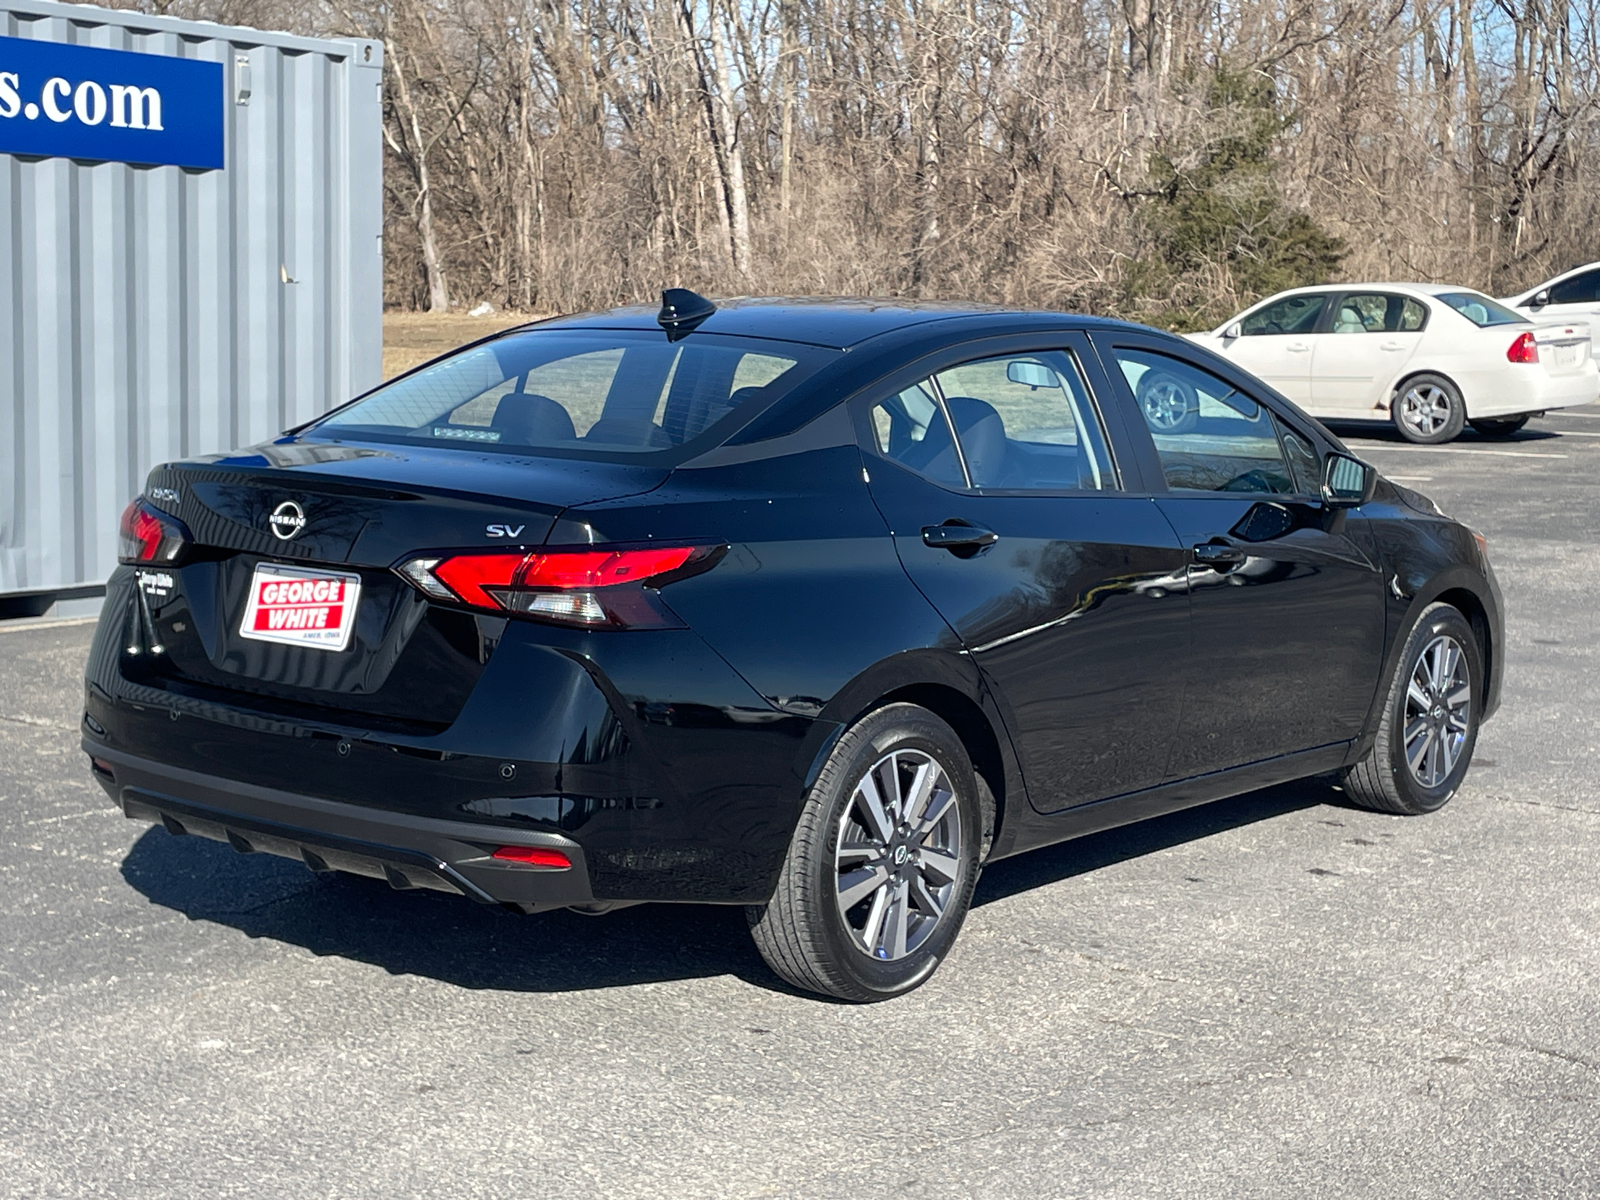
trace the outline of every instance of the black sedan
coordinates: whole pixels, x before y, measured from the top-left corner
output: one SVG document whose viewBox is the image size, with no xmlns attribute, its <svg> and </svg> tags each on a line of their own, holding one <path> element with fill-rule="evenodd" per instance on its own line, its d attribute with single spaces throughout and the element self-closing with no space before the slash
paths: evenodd
<svg viewBox="0 0 1600 1200">
<path fill-rule="evenodd" d="M 126 815 L 262 852 L 526 911 L 680 901 L 744 905 L 760 952 L 790 984 L 857 1001 L 892 997 L 927 980 L 956 938 L 983 864 L 1061 840 L 1298 777 L 1337 773 L 1351 801 L 1393 813 L 1426 813 L 1448 802 L 1466 773 L 1480 722 L 1497 708 L 1503 659 L 1501 597 L 1479 536 L 1352 457 L 1326 430 L 1252 377 L 1195 345 L 1142 327 L 1059 314 L 860 301 L 710 301 L 672 290 L 662 306 L 529 325 L 463 348 L 265 445 L 158 467 L 123 518 L 122 549 L 88 665 L 83 735 L 94 773 Z"/>
</svg>

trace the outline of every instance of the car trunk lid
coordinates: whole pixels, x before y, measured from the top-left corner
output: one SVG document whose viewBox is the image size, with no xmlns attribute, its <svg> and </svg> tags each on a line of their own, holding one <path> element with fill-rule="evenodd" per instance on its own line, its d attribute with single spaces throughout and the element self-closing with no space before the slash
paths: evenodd
<svg viewBox="0 0 1600 1200">
<path fill-rule="evenodd" d="M 438 728 L 453 722 L 497 640 L 505 621 L 434 606 L 389 568 L 410 557 L 436 550 L 539 545 L 566 507 L 653 490 L 667 477 L 666 468 L 463 450 L 289 442 L 156 468 L 146 485 L 147 500 L 184 522 L 196 543 L 178 569 L 142 570 L 127 617 L 131 668 L 141 682 L 259 709 L 300 709 L 336 722 L 385 721 Z M 259 640 L 241 630 L 259 567 L 342 576 L 360 585 L 349 638 L 344 649 Z"/>
<path fill-rule="evenodd" d="M 1539 359 L 1547 374 L 1554 376 L 1573 375 L 1583 370 L 1592 352 L 1590 327 L 1586 322 L 1571 321 L 1567 322 L 1535 324 L 1532 331 L 1539 350 Z"/>
</svg>

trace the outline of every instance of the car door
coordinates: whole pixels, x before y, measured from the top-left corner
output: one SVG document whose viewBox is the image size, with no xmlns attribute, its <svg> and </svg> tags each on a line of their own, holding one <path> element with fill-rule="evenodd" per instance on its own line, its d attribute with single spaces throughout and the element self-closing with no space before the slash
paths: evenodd
<svg viewBox="0 0 1600 1200">
<path fill-rule="evenodd" d="M 1385 619 L 1383 579 L 1378 565 L 1350 535 L 1351 517 L 1322 506 L 1317 439 L 1237 384 L 1196 366 L 1170 344 L 1129 335 L 1096 335 L 1094 341 L 1130 399 L 1144 373 L 1160 369 L 1190 389 L 1199 415 L 1192 428 L 1179 432 L 1139 431 L 1167 488 L 1156 502 L 1187 549 L 1193 645 L 1189 658 L 1180 734 L 1168 775 L 1177 780 L 1356 738 L 1374 694 L 1383 646 Z"/>
<path fill-rule="evenodd" d="M 1310 400 L 1313 339 L 1327 305 L 1327 294 L 1310 293 L 1290 295 L 1273 301 L 1247 314 L 1239 323 L 1239 336 L 1223 339 L 1219 347 L 1223 354 L 1292 400 L 1303 404 Z"/>
<path fill-rule="evenodd" d="M 1172 529 L 1114 446 L 1128 447 L 1126 429 L 1102 421 L 1094 396 L 1107 386 L 1082 334 L 1054 334 L 1043 348 L 1036 341 L 1005 353 L 955 351 L 914 376 L 900 377 L 855 405 L 872 495 L 889 524 L 904 567 L 976 662 L 1004 714 L 1034 807 L 1046 813 L 1157 784 L 1163 779 L 1180 719 L 1182 666 L 1189 646 L 1186 558 Z"/>
<path fill-rule="evenodd" d="M 1319 415 L 1369 417 L 1378 409 L 1387 410 L 1391 387 L 1422 342 L 1428 314 L 1426 306 L 1415 298 L 1380 292 L 1351 292 L 1335 297 L 1328 329 L 1312 338 L 1311 401 L 1307 408 Z"/>
</svg>

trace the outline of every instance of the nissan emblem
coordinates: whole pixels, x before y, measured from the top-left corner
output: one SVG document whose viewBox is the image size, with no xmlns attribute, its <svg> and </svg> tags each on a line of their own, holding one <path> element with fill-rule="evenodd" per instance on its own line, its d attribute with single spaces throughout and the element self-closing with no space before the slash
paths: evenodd
<svg viewBox="0 0 1600 1200">
<path fill-rule="evenodd" d="M 299 504 L 293 501 L 284 501 L 275 508 L 268 519 L 269 528 L 276 538 L 286 541 L 296 537 L 303 529 L 306 523 L 306 518 L 303 510 Z"/>
</svg>

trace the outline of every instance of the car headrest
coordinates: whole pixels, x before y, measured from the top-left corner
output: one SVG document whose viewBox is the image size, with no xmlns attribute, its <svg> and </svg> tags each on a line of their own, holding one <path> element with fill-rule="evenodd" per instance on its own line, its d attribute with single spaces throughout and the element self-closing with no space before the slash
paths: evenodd
<svg viewBox="0 0 1600 1200">
<path fill-rule="evenodd" d="M 490 428 L 500 431 L 504 440 L 513 444 L 541 445 L 576 439 L 575 428 L 570 415 L 564 407 L 548 397 L 536 394 L 511 393 L 500 398 Z"/>
<path fill-rule="evenodd" d="M 981 488 L 999 486 L 1005 470 L 1007 454 L 1007 440 L 1003 420 L 992 405 L 975 397 L 948 397 L 946 403 L 960 439 L 973 485 Z"/>
</svg>

